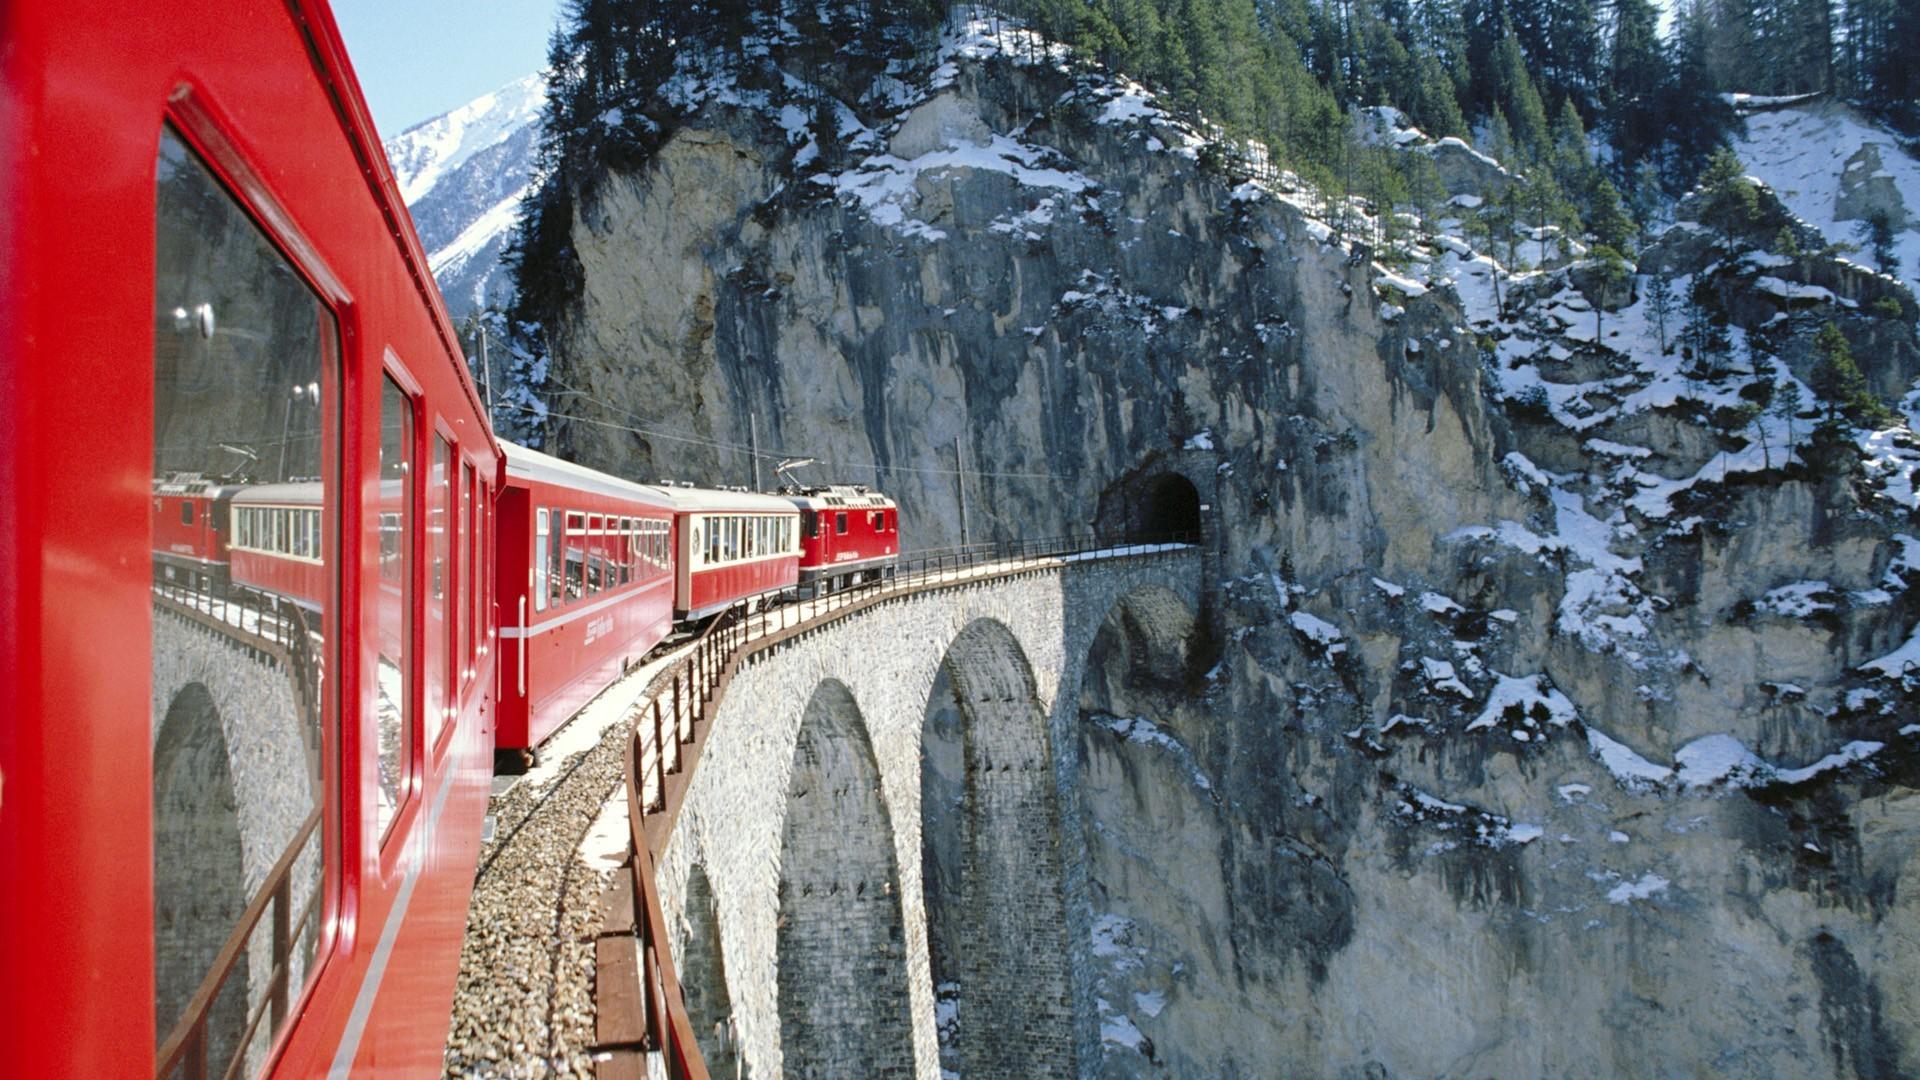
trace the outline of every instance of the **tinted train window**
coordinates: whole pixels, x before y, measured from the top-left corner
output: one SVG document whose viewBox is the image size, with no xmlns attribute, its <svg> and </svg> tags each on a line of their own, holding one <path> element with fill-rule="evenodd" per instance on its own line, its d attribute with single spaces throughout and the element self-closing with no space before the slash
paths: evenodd
<svg viewBox="0 0 1920 1080">
<path fill-rule="evenodd" d="M 549 585 L 549 598 L 552 605 L 556 606 L 563 600 L 562 546 L 563 542 L 563 512 L 557 508 L 550 510 L 551 526 L 546 553 L 544 557 Z"/>
<path fill-rule="evenodd" d="M 243 551 L 232 554 L 233 593 L 206 580 L 157 584 L 152 593 L 151 659 L 153 980 L 157 1043 L 174 1061 L 200 1035 L 213 1073 L 257 1074 L 314 968 L 323 904 L 328 771 L 323 764 L 336 739 L 322 673 L 335 669 L 333 577 Z M 177 132 L 164 129 L 156 161 L 153 476 L 196 472 L 242 489 L 277 484 L 282 497 L 317 508 L 318 533 L 310 558 L 330 568 L 336 557 L 339 353 L 334 317 L 301 276 Z M 246 943 L 224 979 L 211 970 L 228 939 L 238 933 Z M 241 919 L 257 897 L 260 914 L 250 925 Z M 277 967 L 288 977 L 275 993 Z M 204 985 L 203 1008 L 190 1007 Z"/>
<path fill-rule="evenodd" d="M 849 529 L 849 521 L 847 512 L 838 512 L 836 515 L 836 534 L 844 535 L 848 533 Z"/>
<path fill-rule="evenodd" d="M 547 605 L 549 582 L 549 512 L 545 509 L 537 509 L 536 514 L 536 530 L 533 554 L 535 577 L 533 585 L 533 602 L 536 610 L 545 610 Z"/>
<path fill-rule="evenodd" d="M 426 745 L 432 746 L 441 730 L 457 679 L 450 674 L 458 669 L 453 639 L 455 624 L 452 548 L 452 450 L 446 439 L 433 437 L 427 495 L 428 585 L 427 625 L 425 733 Z"/>
<path fill-rule="evenodd" d="M 478 525 L 475 515 L 475 471 L 469 463 L 461 468 L 460 508 L 460 521 L 463 532 L 461 548 L 462 554 L 461 581 L 466 594 L 460 604 L 459 655 L 463 673 L 463 683 L 472 673 L 475 643 L 474 636 L 474 608 L 479 591 L 476 580 L 474 551 Z"/>
<path fill-rule="evenodd" d="M 565 562 L 565 594 L 568 601 L 584 595 L 585 583 L 585 516 L 579 513 L 567 513 L 566 518 L 566 532 L 564 552 Z"/>
<path fill-rule="evenodd" d="M 371 620 L 376 628 L 378 656 L 376 699 L 377 784 L 376 789 L 376 835 L 383 836 L 396 815 L 401 801 L 406 768 L 411 760 L 412 707 L 410 650 L 412 599 L 414 406 L 409 396 L 390 378 L 383 378 L 380 411 L 380 450 L 377 513 L 370 516 L 379 532 L 379 594 Z"/>
</svg>

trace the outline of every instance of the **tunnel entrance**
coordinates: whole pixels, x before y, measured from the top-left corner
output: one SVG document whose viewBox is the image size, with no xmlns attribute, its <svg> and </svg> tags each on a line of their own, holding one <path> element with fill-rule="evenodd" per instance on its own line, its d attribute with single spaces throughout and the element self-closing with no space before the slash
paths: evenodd
<svg viewBox="0 0 1920 1080">
<path fill-rule="evenodd" d="M 1095 531 L 1105 537 L 1150 540 L 1197 539 L 1201 532 L 1202 504 L 1199 492 L 1190 480 L 1177 472 L 1162 471 L 1127 477 L 1110 486 L 1101 497 Z"/>
</svg>

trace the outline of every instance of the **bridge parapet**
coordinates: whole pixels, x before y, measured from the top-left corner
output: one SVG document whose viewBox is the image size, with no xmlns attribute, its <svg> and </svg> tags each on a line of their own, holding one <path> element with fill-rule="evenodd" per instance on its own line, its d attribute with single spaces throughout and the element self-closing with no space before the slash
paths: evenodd
<svg viewBox="0 0 1920 1080">
<path fill-rule="evenodd" d="M 1030 852 L 1060 891 L 1046 932 L 1086 941 L 1085 873 L 1067 830 L 1077 828 L 1074 728 L 1081 672 L 1094 636 L 1121 599 L 1145 589 L 1174 593 L 1198 611 L 1203 567 L 1198 548 L 1185 542 L 1125 543 L 1081 539 L 938 553 L 906 562 L 894 577 L 833 596 L 715 622 L 684 664 L 658 679 L 629 744 L 629 809 L 634 851 L 631 879 L 621 883 L 634 908 L 608 920 L 613 943 L 600 952 L 636 958 L 641 994 L 604 972 L 599 982 L 603 1075 L 638 1075 L 646 1051 L 661 1051 L 667 1075 L 705 1076 L 697 1043 L 714 1044 L 713 1032 L 691 1030 L 668 952 L 723 956 L 735 1028 L 727 1042 L 760 1075 L 781 1074 L 782 1028 L 807 1029 L 779 1010 L 780 962 L 782 912 L 783 846 L 796 842 L 786 829 L 804 708 L 825 683 L 844 687 L 850 721 L 864 729 L 876 772 L 895 881 L 848 880 L 849 904 L 877 895 L 898 906 L 904 933 L 914 1075 L 938 1077 L 941 1048 L 935 1025 L 935 957 L 930 956 L 921 806 L 923 731 L 942 671 L 963 712 L 981 712 L 981 702 L 1025 695 L 1038 751 L 1022 755 L 1040 785 L 1014 802 L 1048 806 L 1050 853 Z M 1056 948 L 1057 987 L 1073 999 L 1074 1022 L 1047 1025 L 1060 1044 L 1049 1060 L 1068 1064 L 1098 1038 L 1084 975 Z M 958 649 L 964 631 L 983 623 L 996 626 L 1007 648 Z M 717 912 L 688 912 L 689 881 L 708 882 Z M 717 943 L 683 941 L 692 925 L 718 928 Z M 873 837 L 813 838 L 869 852 Z M 1019 897 L 980 895 L 968 909 L 1019 902 Z M 1007 750 L 983 743 L 973 748 L 977 765 Z M 1004 1037 L 1028 1044 L 1039 1032 L 1009 1031 Z M 1003 672 L 967 657 L 994 653 Z"/>
</svg>

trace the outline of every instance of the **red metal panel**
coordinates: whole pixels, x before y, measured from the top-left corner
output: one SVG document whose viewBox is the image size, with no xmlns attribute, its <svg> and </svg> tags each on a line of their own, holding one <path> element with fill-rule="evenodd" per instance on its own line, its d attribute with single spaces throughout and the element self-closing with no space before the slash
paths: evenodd
<svg viewBox="0 0 1920 1080">
<path fill-rule="evenodd" d="M 799 559 L 795 555 L 700 569 L 692 572 L 690 602 L 685 611 L 700 612 L 772 591 L 794 587 L 798 580 Z"/>
</svg>

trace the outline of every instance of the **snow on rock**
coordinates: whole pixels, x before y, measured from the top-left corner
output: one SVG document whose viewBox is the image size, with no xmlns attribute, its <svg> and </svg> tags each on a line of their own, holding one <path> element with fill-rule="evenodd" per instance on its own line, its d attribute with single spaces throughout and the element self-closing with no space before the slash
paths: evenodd
<svg viewBox="0 0 1920 1080">
<path fill-rule="evenodd" d="M 1671 883 L 1668 879 L 1652 872 L 1648 872 L 1637 880 L 1620 882 L 1607 892 L 1606 897 L 1611 904 L 1625 905 L 1637 900 L 1647 900 L 1656 895 L 1664 893 Z"/>
<path fill-rule="evenodd" d="M 1839 597 L 1830 582 L 1821 580 L 1797 582 L 1771 589 L 1754 603 L 1757 611 L 1789 618 L 1805 618 L 1822 612 L 1835 611 Z"/>
<path fill-rule="evenodd" d="M 1920 229 L 1913 224 L 1920 219 L 1920 161 L 1909 155 L 1894 136 L 1842 104 L 1811 102 L 1801 105 L 1751 113 L 1745 117 L 1745 133 L 1733 145 L 1750 174 L 1769 185 L 1793 213 L 1819 229 L 1830 242 L 1857 242 L 1860 238 L 1860 221 L 1841 218 L 1843 179 L 1850 163 L 1862 158 L 1864 148 L 1873 147 L 1890 186 L 1899 193 L 1910 223 L 1896 235 L 1896 252 L 1905 282 L 1920 291 Z"/>
<path fill-rule="evenodd" d="M 408 128 L 383 143 L 403 200 L 411 205 L 444 177 L 481 152 L 499 144 L 519 128 L 538 122 L 546 95 L 546 81 L 543 72 L 522 77 L 445 114 Z"/>
<path fill-rule="evenodd" d="M 1730 735 L 1720 734 L 1697 739 L 1678 750 L 1675 755 L 1680 786 L 1687 788 L 1703 787 L 1723 781 L 1738 784 L 1761 774 L 1767 769 L 1766 764 Z"/>
<path fill-rule="evenodd" d="M 1586 730 L 1590 749 L 1622 786 L 1630 790 L 1643 791 L 1665 784 L 1674 776 L 1672 769 L 1652 763 L 1630 748 L 1589 725 Z"/>
<path fill-rule="evenodd" d="M 1347 647 L 1338 628 L 1330 623 L 1304 611 L 1295 611 L 1289 614 L 1289 620 L 1294 629 L 1321 647 L 1329 657 L 1345 651 Z"/>
<path fill-rule="evenodd" d="M 1578 718 L 1571 701 L 1549 683 L 1543 673 L 1517 679 L 1495 671 L 1496 684 L 1490 693 L 1483 711 L 1466 727 L 1468 731 L 1494 727 L 1500 723 L 1537 730 L 1542 723 L 1561 728 Z"/>
<path fill-rule="evenodd" d="M 1429 657 L 1422 657 L 1420 661 L 1430 689 L 1435 692 L 1446 691 L 1455 693 L 1464 698 L 1473 697 L 1471 690 L 1457 678 L 1454 666 L 1450 662 Z"/>
<path fill-rule="evenodd" d="M 1861 669 L 1889 677 L 1906 679 L 1920 676 L 1920 625 L 1916 625 L 1906 642 L 1892 652 L 1861 664 Z"/>
</svg>

